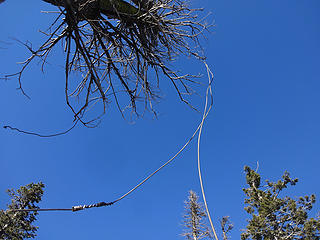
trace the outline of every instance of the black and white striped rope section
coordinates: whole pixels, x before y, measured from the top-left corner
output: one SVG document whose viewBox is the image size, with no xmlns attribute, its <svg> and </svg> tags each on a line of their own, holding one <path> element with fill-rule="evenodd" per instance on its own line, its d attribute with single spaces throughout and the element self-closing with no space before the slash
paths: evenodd
<svg viewBox="0 0 320 240">
<path fill-rule="evenodd" d="M 43 208 L 25 209 L 10 209 L 7 211 L 22 212 L 41 211 L 70 211 L 74 212 L 90 208 L 93 208 L 107 206 L 113 205 L 116 201 L 112 201 L 114 202 L 101 202 L 93 204 L 87 205 L 82 205 L 74 206 L 71 208 Z"/>
</svg>

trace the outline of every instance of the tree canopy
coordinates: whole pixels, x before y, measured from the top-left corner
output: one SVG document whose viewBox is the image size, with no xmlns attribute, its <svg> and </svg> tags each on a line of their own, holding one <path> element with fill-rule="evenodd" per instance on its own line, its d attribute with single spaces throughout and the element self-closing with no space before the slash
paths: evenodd
<svg viewBox="0 0 320 240">
<path fill-rule="evenodd" d="M 285 239 L 294 240 L 320 240 L 320 217 L 314 218 L 308 215 L 315 202 L 315 195 L 306 196 L 295 199 L 288 196 L 281 197 L 282 193 L 287 187 L 296 185 L 298 179 L 291 178 L 289 173 L 285 172 L 280 180 L 274 182 L 266 180 L 266 185 L 261 185 L 261 176 L 257 172 L 246 166 L 245 170 L 248 187 L 243 189 L 247 198 L 244 201 L 246 205 L 245 211 L 251 215 L 251 219 L 248 220 L 248 224 L 241 235 L 241 240 L 281 240 Z M 0 210 L 0 239 L 24 239 L 36 237 L 37 227 L 33 225 L 38 213 L 37 211 L 14 211 L 18 209 L 39 209 L 38 204 L 41 200 L 43 193 L 44 184 L 40 182 L 36 184 L 32 183 L 21 187 L 17 190 L 7 190 L 11 199 L 11 204 L 8 205 L 8 210 Z M 198 240 L 203 239 L 213 239 L 213 235 L 208 226 L 206 213 L 203 208 L 196 193 L 190 190 L 187 202 L 185 200 L 185 214 L 183 218 L 183 224 L 185 228 L 183 235 L 188 239 Z M 222 239 L 228 240 L 228 232 L 232 231 L 233 226 L 230 222 L 229 217 L 223 217 L 221 221 L 221 231 Z"/>
<path fill-rule="evenodd" d="M 283 190 L 290 186 L 295 186 L 299 179 L 292 179 L 289 173 L 285 172 L 281 179 L 275 182 L 266 180 L 266 185 L 262 185 L 260 175 L 249 167 L 246 166 L 245 169 L 248 188 L 243 189 L 246 196 L 245 202 L 246 206 L 245 211 L 251 215 L 251 217 L 245 230 L 241 235 L 242 240 L 250 239 L 257 240 L 270 240 L 285 239 L 296 240 L 300 239 L 311 240 L 315 240 L 320 239 L 320 218 L 315 218 L 309 217 L 308 212 L 311 210 L 316 199 L 315 195 L 306 196 L 295 199 L 287 196 L 281 197 Z"/>
<path fill-rule="evenodd" d="M 21 187 L 16 191 L 11 189 L 7 192 L 11 198 L 11 202 L 8 206 L 8 210 L 0 210 L 0 239 L 17 240 L 31 238 L 35 238 L 38 227 L 33 225 L 34 222 L 38 213 L 37 211 L 15 211 L 18 209 L 37 209 L 39 208 L 37 204 L 42 200 L 44 184 L 40 182 L 41 183 L 32 183 Z"/>
</svg>

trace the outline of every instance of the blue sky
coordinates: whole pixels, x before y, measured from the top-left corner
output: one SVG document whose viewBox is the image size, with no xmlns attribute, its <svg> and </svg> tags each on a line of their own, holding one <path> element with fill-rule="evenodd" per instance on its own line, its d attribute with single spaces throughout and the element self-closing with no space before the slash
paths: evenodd
<svg viewBox="0 0 320 240">
<path fill-rule="evenodd" d="M 192 1 L 193 6 L 202 7 L 211 12 L 216 24 L 204 44 L 210 66 L 215 74 L 214 89 L 215 105 L 205 124 L 201 145 L 201 158 L 208 203 L 217 227 L 220 217 L 228 215 L 235 226 L 231 234 L 232 239 L 239 239 L 240 229 L 245 228 L 247 216 L 243 210 L 245 179 L 243 168 L 246 164 L 254 168 L 259 160 L 259 173 L 271 180 L 277 180 L 285 170 L 300 179 L 298 185 L 285 193 L 297 196 L 314 193 L 319 197 L 320 137 L 320 80 L 320 30 L 319 1 L 281 0 L 259 1 L 255 0 L 201 1 Z M 150 115 L 133 123 L 124 120 L 112 106 L 97 129 L 89 129 L 79 126 L 67 135 L 46 139 L 25 135 L 2 129 L 0 133 L 0 207 L 4 209 L 8 199 L 4 190 L 35 182 L 42 181 L 46 184 L 45 193 L 40 206 L 44 208 L 68 208 L 75 205 L 113 200 L 123 194 L 172 156 L 190 136 L 202 116 L 178 101 L 175 91 L 164 84 L 162 101 L 157 106 L 159 118 L 155 120 Z M 114 206 L 77 212 L 57 212 L 41 213 L 37 223 L 40 228 L 37 239 L 126 239 L 131 238 L 148 239 L 181 239 L 183 209 L 188 190 L 192 189 L 200 194 L 196 168 L 196 143 L 192 142 L 186 150 L 171 164 L 134 193 Z M 64 76 L 61 49 L 57 48 L 43 74 L 35 63 L 23 76 L 23 84 L 31 99 L 27 99 L 18 91 L 16 79 L 0 82 L 0 124 L 43 133 L 53 133 L 72 126 L 72 114 L 66 106 L 64 98 Z M 10 0 L 0 5 L 1 28 L 0 39 L 0 75 L 16 72 L 20 67 L 15 63 L 28 57 L 28 51 L 11 38 L 32 42 L 35 47 L 43 40 L 39 30 L 46 30 L 52 17 L 40 11 L 55 9 L 41 1 L 27 1 Z M 204 67 L 185 61 L 177 66 L 180 70 L 205 73 Z M 318 200 L 313 213 L 318 212 L 320 204 Z M 203 99 L 195 97 L 195 102 L 200 104 Z"/>
</svg>

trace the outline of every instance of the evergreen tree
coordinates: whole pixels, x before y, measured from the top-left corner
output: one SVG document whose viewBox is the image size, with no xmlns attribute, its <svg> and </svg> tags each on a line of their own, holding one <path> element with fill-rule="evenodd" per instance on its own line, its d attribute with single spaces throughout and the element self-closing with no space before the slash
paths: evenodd
<svg viewBox="0 0 320 240">
<path fill-rule="evenodd" d="M 27 211 L 13 211 L 13 209 L 36 209 L 40 208 L 35 204 L 40 203 L 43 193 L 44 184 L 41 182 L 36 184 L 32 183 L 25 186 L 20 187 L 17 191 L 12 190 L 8 190 L 8 193 L 11 198 L 11 204 L 8 205 L 8 210 L 0 210 L 0 239 L 3 240 L 8 239 L 13 240 L 17 240 L 29 238 L 35 238 L 38 227 L 34 226 L 33 223 L 36 219 L 37 212 L 35 211 L 25 212 Z"/>
<path fill-rule="evenodd" d="M 249 221 L 245 230 L 241 235 L 242 240 L 250 239 L 257 240 L 278 240 L 283 239 L 296 240 L 300 239 L 309 240 L 320 240 L 320 218 L 309 218 L 308 213 L 311 210 L 316 199 L 314 195 L 302 197 L 296 200 L 287 196 L 283 197 L 279 197 L 281 192 L 290 185 L 296 185 L 299 179 L 292 179 L 289 173 L 285 172 L 281 179 L 276 182 L 266 181 L 266 186 L 261 186 L 261 178 L 259 174 L 247 166 L 244 169 L 246 173 L 246 179 L 249 187 L 243 190 L 247 197 L 245 200 L 246 205 L 245 209 L 252 217 Z"/>
<path fill-rule="evenodd" d="M 249 186 L 243 190 L 246 195 L 245 204 L 247 205 L 244 210 L 251 215 L 251 219 L 248 220 L 248 224 L 241 235 L 241 240 L 285 240 L 320 240 L 320 215 L 316 218 L 309 217 L 308 213 L 312 208 L 316 200 L 315 195 L 306 196 L 295 199 L 288 196 L 281 197 L 282 191 L 290 185 L 295 186 L 299 179 L 292 179 L 287 171 L 280 180 L 273 182 L 266 180 L 266 185 L 261 185 L 261 176 L 257 172 L 246 166 L 244 169 L 246 173 L 246 181 Z M 206 215 L 198 201 L 198 197 L 195 192 L 190 191 L 188 199 L 186 202 L 186 214 L 184 217 L 184 221 L 187 231 L 183 234 L 187 239 L 196 240 L 210 236 L 208 228 L 205 222 Z M 223 240 L 228 240 L 227 233 L 234 227 L 229 221 L 229 217 L 223 217 L 220 222 Z"/>
<path fill-rule="evenodd" d="M 198 201 L 199 198 L 195 192 L 191 191 L 189 191 L 188 199 L 185 203 L 185 210 L 186 212 L 184 216 L 184 226 L 186 227 L 186 231 L 182 234 L 189 240 L 193 240 L 208 239 L 212 239 L 209 229 L 205 221 L 207 216 L 201 205 Z"/>
</svg>

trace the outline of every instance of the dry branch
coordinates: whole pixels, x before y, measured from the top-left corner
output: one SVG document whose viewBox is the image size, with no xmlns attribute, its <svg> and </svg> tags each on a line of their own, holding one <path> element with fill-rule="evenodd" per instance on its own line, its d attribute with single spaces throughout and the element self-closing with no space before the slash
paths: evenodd
<svg viewBox="0 0 320 240">
<path fill-rule="evenodd" d="M 90 107 L 98 102 L 103 102 L 103 114 L 106 110 L 106 104 L 110 103 L 113 97 L 121 113 L 128 108 L 134 113 L 138 115 L 137 106 L 138 102 L 143 102 L 143 109 L 153 111 L 153 104 L 159 96 L 159 80 L 164 77 L 170 80 L 181 100 L 191 106 L 186 97 L 192 93 L 191 84 L 196 83 L 195 75 L 187 74 L 183 75 L 170 67 L 172 61 L 181 56 L 192 56 L 202 61 L 205 57 L 200 54 L 200 44 L 198 38 L 207 27 L 197 15 L 201 9 L 191 9 L 181 0 L 132 0 L 130 3 L 122 0 L 42 0 L 58 7 L 60 12 L 51 27 L 51 31 L 46 33 L 47 39 L 37 50 L 33 50 L 31 56 L 25 61 L 21 71 L 17 73 L 21 90 L 21 76 L 23 72 L 33 59 L 40 57 L 45 62 L 48 55 L 59 42 L 63 42 L 66 55 L 65 70 L 66 83 L 65 88 L 66 102 L 74 114 L 75 119 L 80 121 L 87 126 L 91 126 L 92 120 L 86 122 L 83 117 Z M 74 82 L 70 82 L 72 73 L 77 73 L 82 77 L 74 89 L 70 89 Z M 72 103 L 71 97 L 78 97 L 84 101 L 81 106 Z M 127 96 L 129 103 L 122 107 L 123 95 Z"/>
</svg>

